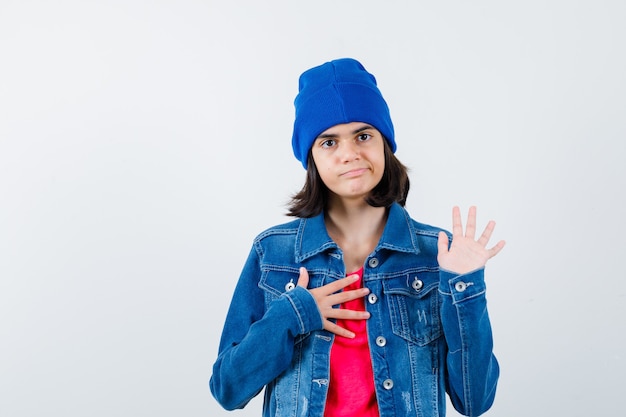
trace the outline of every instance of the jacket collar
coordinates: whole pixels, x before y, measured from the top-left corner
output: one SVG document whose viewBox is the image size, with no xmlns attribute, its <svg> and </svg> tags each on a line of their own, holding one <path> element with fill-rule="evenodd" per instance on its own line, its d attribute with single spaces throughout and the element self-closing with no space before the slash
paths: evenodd
<svg viewBox="0 0 626 417">
<path fill-rule="evenodd" d="M 389 209 L 387 222 L 380 240 L 375 250 L 385 249 L 402 252 L 418 254 L 420 251 L 416 237 L 416 233 L 407 211 L 397 203 L 393 203 Z M 338 245 L 330 238 L 326 230 L 324 219 L 324 212 L 314 217 L 302 219 L 299 224 L 296 239 L 295 256 L 298 263 L 321 252 L 331 249 L 338 249 Z"/>
</svg>

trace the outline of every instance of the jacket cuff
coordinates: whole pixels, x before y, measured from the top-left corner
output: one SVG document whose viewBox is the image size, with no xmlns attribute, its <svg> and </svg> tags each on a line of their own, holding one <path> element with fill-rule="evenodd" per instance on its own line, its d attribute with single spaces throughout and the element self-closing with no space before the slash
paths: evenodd
<svg viewBox="0 0 626 417">
<path fill-rule="evenodd" d="M 295 313 L 299 327 L 299 334 L 304 334 L 313 331 L 323 329 L 323 322 L 316 301 L 308 290 L 301 286 L 297 286 L 292 290 L 281 295 L 289 301 Z"/>
<path fill-rule="evenodd" d="M 444 269 L 440 269 L 440 291 L 445 295 L 451 296 L 453 304 L 459 303 L 485 294 L 486 290 L 486 286 L 484 276 L 484 267 L 483 267 L 465 274 L 459 274 Z"/>
</svg>

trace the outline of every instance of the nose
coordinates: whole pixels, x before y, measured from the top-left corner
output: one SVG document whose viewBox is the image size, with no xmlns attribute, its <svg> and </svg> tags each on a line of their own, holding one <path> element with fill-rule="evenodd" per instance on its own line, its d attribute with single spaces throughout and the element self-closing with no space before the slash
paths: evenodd
<svg viewBox="0 0 626 417">
<path fill-rule="evenodd" d="M 340 157 L 342 162 L 349 162 L 359 158 L 360 156 L 358 145 L 354 141 L 349 140 L 345 141 L 342 141 L 340 145 Z"/>
</svg>

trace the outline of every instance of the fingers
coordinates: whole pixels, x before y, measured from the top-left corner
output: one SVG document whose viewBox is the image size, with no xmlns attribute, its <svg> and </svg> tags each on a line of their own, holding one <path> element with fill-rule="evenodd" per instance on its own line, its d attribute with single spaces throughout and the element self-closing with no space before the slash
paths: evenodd
<svg viewBox="0 0 626 417">
<path fill-rule="evenodd" d="M 341 290 L 360 279 L 357 273 L 322 286 L 317 288 L 310 289 L 309 291 L 315 299 L 320 309 L 333 306 L 362 297 L 370 293 L 368 288 L 363 288 L 347 291 L 341 291 Z M 303 286 L 308 285 L 309 280 L 308 273 L 305 268 L 300 268 L 300 276 L 298 280 L 298 285 Z"/>
<path fill-rule="evenodd" d="M 333 311 L 328 314 L 328 318 L 346 320 L 362 320 L 370 318 L 370 313 L 366 311 L 362 310 L 354 310 L 339 308 L 334 308 Z"/>
<path fill-rule="evenodd" d="M 476 207 L 472 205 L 469 209 L 467 223 L 466 227 L 465 236 L 469 238 L 474 239 L 476 231 Z"/>
<path fill-rule="evenodd" d="M 330 321 L 334 319 L 362 320 L 370 318 L 370 313 L 366 311 L 361 311 L 338 308 L 334 308 L 343 303 L 364 297 L 370 292 L 368 288 L 361 288 L 353 290 L 347 290 L 341 291 L 351 284 L 355 282 L 360 278 L 357 273 L 322 286 L 317 288 L 310 289 L 309 291 L 315 300 L 323 320 L 325 329 L 339 336 L 350 338 L 355 338 L 354 333 Z M 308 284 L 309 280 L 308 273 L 305 268 L 300 268 L 300 276 L 298 280 L 298 285 Z"/>
<path fill-rule="evenodd" d="M 306 288 L 308 287 L 309 279 L 308 271 L 304 267 L 300 267 L 299 271 L 300 273 L 298 280 L 297 285 Z"/>
<path fill-rule="evenodd" d="M 486 247 L 487 244 L 491 237 L 493 231 L 495 227 L 495 222 L 490 220 L 482 234 L 478 240 L 478 243 L 482 245 L 480 246 Z"/>
<path fill-rule="evenodd" d="M 366 296 L 370 291 L 367 287 L 350 290 L 341 290 L 358 280 L 359 276 L 357 273 L 322 286 L 317 288 L 310 289 L 309 291 L 315 299 L 319 309 L 325 318 L 352 318 L 348 317 L 338 316 L 334 310 L 334 306 Z M 301 273 L 300 277 L 298 281 L 298 285 L 304 282 L 305 274 Z M 308 274 L 306 274 L 306 281 L 308 285 Z"/>
<path fill-rule="evenodd" d="M 438 237 L 438 253 L 441 254 L 446 253 L 448 250 L 449 241 L 446 233 L 442 231 L 440 231 Z"/>
<path fill-rule="evenodd" d="M 505 245 L 505 241 L 503 240 L 501 240 L 492 248 L 488 250 L 489 256 L 489 258 L 491 258 L 498 254 L 504 247 Z"/>
<path fill-rule="evenodd" d="M 453 236 L 463 236 L 463 229 L 461 217 L 460 212 L 460 210 L 458 206 L 454 206 L 453 209 L 453 226 L 452 230 Z"/>
<path fill-rule="evenodd" d="M 475 239 L 476 231 L 476 216 L 477 210 L 476 206 L 472 206 L 469 208 L 466 228 L 464 233 L 463 230 L 459 206 L 455 206 L 453 209 L 453 237 L 464 236 L 473 240 Z M 495 222 L 490 220 L 477 242 L 485 247 L 490 239 L 495 227 Z"/>
<path fill-rule="evenodd" d="M 476 206 L 471 206 L 469 209 L 466 228 L 464 234 L 460 210 L 459 206 L 453 206 L 453 236 L 465 236 L 474 239 L 476 231 Z"/>
<path fill-rule="evenodd" d="M 324 320 L 324 329 L 343 337 L 352 338 L 356 337 L 354 333 L 329 320 L 330 319 L 355 320 L 365 320 L 370 318 L 370 313 L 366 311 L 351 310 L 347 309 L 327 307 L 322 313 Z M 349 291 L 355 293 L 359 290 Z"/>
<path fill-rule="evenodd" d="M 324 329 L 339 336 L 342 336 L 351 339 L 355 337 L 354 333 L 334 323 L 329 321 L 325 321 L 324 325 Z"/>
<path fill-rule="evenodd" d="M 321 287 L 310 290 L 311 293 L 317 301 L 320 310 L 329 310 L 321 312 L 325 317 L 338 318 L 343 318 L 336 315 L 336 311 L 332 311 L 334 306 L 366 296 L 370 292 L 368 288 L 361 288 L 353 290 L 343 291 L 339 291 L 359 279 L 359 275 L 352 275 L 347 277 L 325 285 Z"/>
<path fill-rule="evenodd" d="M 338 305 L 343 303 L 357 299 L 366 296 L 370 292 L 368 288 L 362 288 L 358 289 L 345 291 L 333 294 L 327 296 L 328 303 L 332 306 Z M 335 318 L 340 318 L 339 316 Z"/>
<path fill-rule="evenodd" d="M 495 227 L 495 221 L 490 221 L 487 225 L 483 233 L 477 242 L 485 249 L 492 235 L 493 231 Z M 487 251 L 489 258 L 491 258 L 498 254 L 505 246 L 505 241 L 501 239 L 497 244 Z"/>
<path fill-rule="evenodd" d="M 321 295 L 327 295 L 335 293 L 355 282 L 359 279 L 359 274 L 354 274 L 330 283 L 318 288 L 311 290 Z"/>
</svg>

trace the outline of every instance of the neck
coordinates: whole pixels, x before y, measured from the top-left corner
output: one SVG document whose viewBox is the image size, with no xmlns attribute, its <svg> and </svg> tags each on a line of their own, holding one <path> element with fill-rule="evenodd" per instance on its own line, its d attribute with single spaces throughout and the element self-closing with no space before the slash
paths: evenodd
<svg viewBox="0 0 626 417">
<path fill-rule="evenodd" d="M 363 200 L 357 201 L 353 201 L 340 199 L 330 201 L 326 211 L 325 220 L 327 229 L 330 236 L 338 243 L 340 247 L 349 246 L 357 242 L 366 243 L 373 250 L 381 236 L 386 223 L 387 211 L 385 207 L 372 207 Z"/>
</svg>

